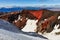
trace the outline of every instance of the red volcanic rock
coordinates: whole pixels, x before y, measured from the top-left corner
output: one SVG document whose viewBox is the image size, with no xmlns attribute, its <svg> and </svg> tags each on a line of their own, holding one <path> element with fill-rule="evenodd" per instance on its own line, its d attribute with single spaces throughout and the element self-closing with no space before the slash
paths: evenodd
<svg viewBox="0 0 60 40">
<path fill-rule="evenodd" d="M 29 12 L 38 19 L 40 19 L 42 16 L 43 11 L 41 10 L 32 11 L 34 10 L 30 11 Z"/>
<path fill-rule="evenodd" d="M 46 19 L 48 20 L 46 20 L 39 24 L 41 24 L 41 25 L 37 27 L 37 32 L 40 31 L 38 32 L 45 33 L 43 32 L 47 31 L 47 29 L 51 28 L 51 26 L 52 24 L 50 23 L 54 23 L 57 19 L 57 15 L 53 16 L 50 17 Z"/>
<path fill-rule="evenodd" d="M 21 31 L 22 27 L 23 29 L 26 24 L 27 20 L 25 17 L 22 17 L 22 18 L 16 21 L 15 23 L 15 20 L 13 24 L 17 26 Z"/>
</svg>

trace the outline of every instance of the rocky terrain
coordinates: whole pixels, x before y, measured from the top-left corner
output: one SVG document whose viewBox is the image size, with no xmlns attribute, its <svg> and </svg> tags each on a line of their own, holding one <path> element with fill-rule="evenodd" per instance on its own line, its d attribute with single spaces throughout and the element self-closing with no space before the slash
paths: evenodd
<svg viewBox="0 0 60 40">
<path fill-rule="evenodd" d="M 60 40 L 60 38 L 59 39 L 60 35 L 59 34 L 60 34 L 60 11 L 50 11 L 50 10 L 46 10 L 44 9 L 44 10 L 42 10 L 42 12 L 41 12 L 41 10 L 22 10 L 22 11 L 14 11 L 14 12 L 2 12 L 0 13 L 0 25 L 1 27 L 0 28 L 1 31 L 0 33 L 1 34 L 1 40 L 3 39 L 3 40 Z M 51 29 L 52 28 L 53 30 L 51 30 L 50 32 L 47 33 L 46 31 L 43 34 L 41 32 L 36 33 L 36 28 L 39 26 L 39 27 L 42 27 L 40 26 L 39 22 L 44 21 L 46 19 L 49 20 L 49 19 L 51 16 L 58 16 L 56 17 L 56 21 L 53 22 L 53 20 L 51 19 L 52 22 L 53 22 L 53 24 L 50 23 L 50 24 L 47 24 L 47 25 L 50 25 L 48 27 L 50 27 L 49 29 Z M 38 12 L 38 13 L 44 13 L 42 14 L 41 20 L 39 19 L 40 17 L 37 16 L 35 15 Z M 27 20 L 25 21 L 25 20 Z M 40 15 L 40 14 L 39 15 Z M 48 21 L 49 22 L 49 21 Z M 38 24 L 39 24 L 39 25 Z M 52 27 L 51 27 L 52 26 Z"/>
</svg>

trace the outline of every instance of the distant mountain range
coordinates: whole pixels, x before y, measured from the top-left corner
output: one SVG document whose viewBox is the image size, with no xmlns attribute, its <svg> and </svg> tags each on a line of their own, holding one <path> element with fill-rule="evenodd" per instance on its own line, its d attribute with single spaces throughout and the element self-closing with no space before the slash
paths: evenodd
<svg viewBox="0 0 60 40">
<path fill-rule="evenodd" d="M 2 7 L 1 9 L 0 7 L 0 12 L 8 12 L 19 11 L 24 9 L 27 10 L 40 10 L 42 8 L 36 7 L 14 7 L 8 8 Z"/>
<path fill-rule="evenodd" d="M 24 9 L 19 7 L 18 7 L 6 8 L 2 7 L 4 8 L 0 8 L 0 12 L 7 12 L 18 11 Z"/>
<path fill-rule="evenodd" d="M 53 10 L 58 9 L 60 9 L 60 8 L 48 7 L 13 7 L 9 8 L 3 7 L 1 9 L 0 7 L 0 12 L 10 12 L 23 10 L 23 9 L 28 10 L 35 10 L 46 9 L 55 9 Z"/>
</svg>

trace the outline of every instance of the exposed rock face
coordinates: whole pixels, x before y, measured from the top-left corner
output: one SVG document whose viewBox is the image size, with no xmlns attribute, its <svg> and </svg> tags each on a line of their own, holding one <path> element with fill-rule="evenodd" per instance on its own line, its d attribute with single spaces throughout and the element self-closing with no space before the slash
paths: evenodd
<svg viewBox="0 0 60 40">
<path fill-rule="evenodd" d="M 21 19 L 15 21 L 17 22 L 14 22 L 14 26 L 15 25 L 21 30 L 23 27 L 24 29 L 24 25 L 25 26 L 27 21 L 26 17 L 22 17 Z"/>
<path fill-rule="evenodd" d="M 52 16 L 48 18 L 42 22 L 38 24 L 37 31 L 38 32 L 42 32 L 43 34 L 46 30 L 46 32 L 52 32 L 50 31 L 54 28 L 52 26 L 57 19 L 56 18 L 58 17 L 54 16 Z"/>
<path fill-rule="evenodd" d="M 22 18 L 25 17 L 32 20 L 37 20 L 38 19 L 38 22 L 37 22 L 37 28 L 39 26 L 41 21 L 44 21 L 44 19 L 48 19 L 50 17 L 54 15 L 59 16 L 60 15 L 60 11 L 50 11 L 50 10 L 23 10 L 20 12 L 18 10 L 17 12 L 10 12 L 10 13 L 3 15 L 0 16 L 0 19 L 3 19 L 10 22 L 10 23 L 13 23 L 14 25 L 17 25 L 17 22 L 14 24 L 14 22 L 15 20 L 18 20 L 18 17 L 20 15 L 20 18 L 22 17 Z M 55 24 L 60 24 L 60 22 L 59 21 L 57 21 L 58 19 L 56 21 L 52 21 L 52 23 L 49 24 L 49 26 L 51 26 L 49 29 L 51 28 L 51 32 L 54 27 L 53 26 L 55 26 Z M 22 21 L 18 23 L 19 24 L 20 23 L 21 24 Z M 38 16 L 36 14 L 39 14 Z M 24 24 L 26 24 L 27 21 Z M 41 16 L 40 14 L 42 14 Z M 21 19 L 19 19 L 20 21 Z M 18 27 L 20 27 L 20 25 Z M 53 27 L 52 29 L 51 27 Z M 39 15 L 40 15 L 40 16 Z M 38 24 L 39 24 L 39 25 Z M 23 27 L 24 28 L 24 27 Z"/>
<path fill-rule="evenodd" d="M 41 23 L 42 19 L 44 21 L 44 19 L 48 19 L 46 20 L 50 19 L 48 18 L 55 15 L 57 17 L 54 19 L 53 18 L 51 19 L 52 21 L 48 21 L 51 23 L 46 25 L 50 25 L 48 26 L 48 30 L 45 32 L 51 32 L 54 28 L 55 24 L 60 24 L 59 20 L 58 22 L 57 19 L 58 21 L 58 17 L 60 14 L 60 12 L 56 11 L 55 11 L 43 10 L 43 14 L 41 18 L 41 19 L 39 19 L 38 23 L 37 21 L 37 26 L 39 26 L 40 24 L 40 27 L 38 27 L 36 28 L 40 30 L 41 28 L 42 23 L 41 25 Z M 38 32 L 37 30 L 36 32 Z M 45 24 L 46 24 L 46 23 L 45 22 Z M 52 19 L 53 19 L 53 20 L 52 20 Z"/>
<path fill-rule="evenodd" d="M 3 19 L 10 22 L 11 21 L 13 21 L 19 17 L 17 17 L 19 14 L 19 12 L 9 12 L 9 13 L 1 15 L 0 18 L 1 19 Z"/>
</svg>

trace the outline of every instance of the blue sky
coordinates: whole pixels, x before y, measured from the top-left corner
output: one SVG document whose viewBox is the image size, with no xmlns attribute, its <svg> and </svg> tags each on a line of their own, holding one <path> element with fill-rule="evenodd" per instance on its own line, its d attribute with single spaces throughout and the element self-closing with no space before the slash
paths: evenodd
<svg viewBox="0 0 60 40">
<path fill-rule="evenodd" d="M 5 7 L 9 6 L 7 7 L 12 6 L 34 6 L 47 5 L 60 5 L 60 0 L 0 0 L 0 7 Z"/>
</svg>

